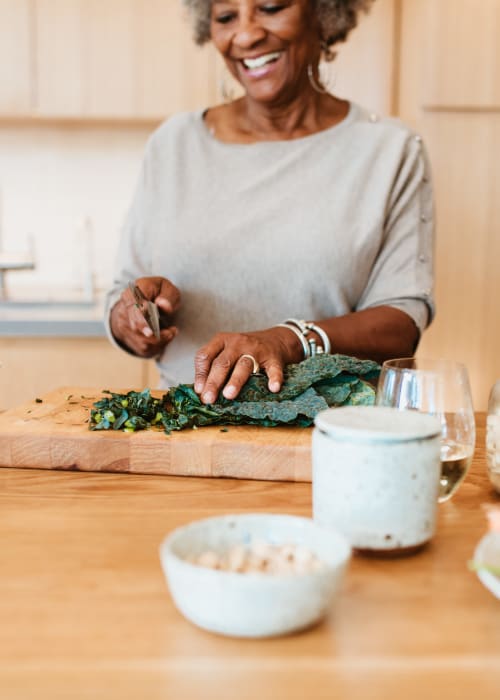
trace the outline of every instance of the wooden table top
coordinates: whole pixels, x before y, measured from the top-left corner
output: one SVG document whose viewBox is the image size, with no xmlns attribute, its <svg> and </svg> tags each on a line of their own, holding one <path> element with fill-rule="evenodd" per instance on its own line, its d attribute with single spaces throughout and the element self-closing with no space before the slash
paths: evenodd
<svg viewBox="0 0 500 700">
<path fill-rule="evenodd" d="M 500 604 L 466 567 L 476 544 L 487 529 L 482 503 L 500 502 L 487 480 L 484 450 L 484 416 L 478 416 L 478 446 L 471 471 L 453 500 L 439 506 L 438 532 L 430 546 L 416 555 L 391 560 L 354 556 L 332 615 L 322 624 L 301 634 L 266 640 L 239 640 L 215 636 L 190 625 L 174 608 L 159 566 L 158 546 L 166 532 L 193 519 L 231 512 L 279 512 L 311 515 L 311 484 L 5 469 L 0 469 L 0 696 L 6 700 L 50 699 L 193 700 L 208 698 L 338 698 L 352 700 L 432 699 L 487 700 L 500 697 Z"/>
</svg>

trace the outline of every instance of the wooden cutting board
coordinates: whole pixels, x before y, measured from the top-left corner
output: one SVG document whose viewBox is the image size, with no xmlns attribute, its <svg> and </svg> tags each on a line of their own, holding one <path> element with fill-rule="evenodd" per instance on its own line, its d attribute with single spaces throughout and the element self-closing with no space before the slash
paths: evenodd
<svg viewBox="0 0 500 700">
<path fill-rule="evenodd" d="M 116 431 L 89 431 L 87 422 L 90 409 L 94 402 L 102 397 L 100 390 L 77 387 L 63 387 L 22 406 L 10 410 L 0 415 L 0 466 L 8 467 L 154 474 L 244 478 L 270 480 L 311 481 L 311 428 L 263 428 L 256 426 L 229 426 L 223 433 L 220 427 L 207 427 L 176 432 L 168 436 L 162 431 L 150 430 L 130 434 Z"/>
</svg>

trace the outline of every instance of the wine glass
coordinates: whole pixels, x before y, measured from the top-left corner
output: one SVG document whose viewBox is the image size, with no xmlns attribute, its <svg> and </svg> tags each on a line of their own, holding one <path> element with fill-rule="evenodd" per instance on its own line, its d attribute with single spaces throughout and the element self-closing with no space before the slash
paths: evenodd
<svg viewBox="0 0 500 700">
<path fill-rule="evenodd" d="M 375 403 L 382 406 L 390 406 L 405 410 L 416 410 L 435 415 L 441 420 L 441 470 L 439 502 L 447 501 L 461 484 L 471 464 L 475 443 L 475 419 L 467 370 L 464 365 L 452 361 L 423 359 L 413 357 L 389 360 L 383 363 L 377 387 Z"/>
</svg>

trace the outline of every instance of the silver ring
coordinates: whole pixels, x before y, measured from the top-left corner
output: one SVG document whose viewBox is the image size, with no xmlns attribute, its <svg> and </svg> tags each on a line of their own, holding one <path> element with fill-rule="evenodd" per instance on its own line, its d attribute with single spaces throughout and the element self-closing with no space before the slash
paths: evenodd
<svg viewBox="0 0 500 700">
<path fill-rule="evenodd" d="M 253 364 L 252 374 L 258 374 L 260 371 L 260 366 L 256 359 L 251 355 L 249 354 L 244 354 L 240 356 L 239 360 L 246 358 L 250 359 Z"/>
</svg>

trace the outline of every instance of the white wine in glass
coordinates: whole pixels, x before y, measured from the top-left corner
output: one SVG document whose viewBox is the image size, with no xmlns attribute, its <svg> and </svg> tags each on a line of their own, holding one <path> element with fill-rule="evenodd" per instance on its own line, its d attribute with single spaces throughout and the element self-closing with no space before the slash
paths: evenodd
<svg viewBox="0 0 500 700">
<path fill-rule="evenodd" d="M 441 472 L 439 502 L 443 502 L 449 499 L 458 488 L 465 477 L 472 461 L 475 443 L 475 419 L 467 370 L 463 364 L 445 360 L 434 360 L 415 358 L 403 358 L 385 361 L 383 365 L 377 386 L 376 405 L 397 407 L 402 410 L 416 410 L 435 415 L 440 419 L 442 431 L 441 446 Z"/>
</svg>

